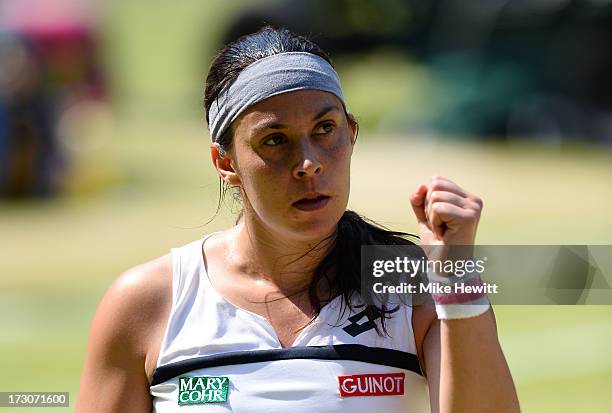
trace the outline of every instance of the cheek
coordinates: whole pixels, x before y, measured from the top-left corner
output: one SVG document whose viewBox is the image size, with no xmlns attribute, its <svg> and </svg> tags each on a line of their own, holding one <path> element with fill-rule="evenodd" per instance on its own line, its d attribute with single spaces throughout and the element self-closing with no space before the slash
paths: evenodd
<svg viewBox="0 0 612 413">
<path fill-rule="evenodd" d="M 275 169 L 271 163 L 266 161 L 249 147 L 245 145 L 242 148 L 240 155 L 237 160 L 237 165 L 241 165 L 237 169 L 243 189 L 245 190 L 249 196 L 253 196 L 261 191 L 265 191 L 269 185 L 262 185 L 273 179 L 274 169 Z"/>
<path fill-rule="evenodd" d="M 328 153 L 326 164 L 327 163 L 329 171 L 334 175 L 333 179 L 344 177 L 345 178 L 344 174 L 348 174 L 350 171 L 352 148 L 349 141 L 339 140 L 327 153 Z"/>
<path fill-rule="evenodd" d="M 253 207 L 261 213 L 266 209 L 274 208 L 280 197 L 286 197 L 287 193 L 287 188 L 286 167 L 277 163 L 264 162 L 260 157 L 248 165 L 248 168 L 243 168 L 244 175 L 242 179 L 243 187 Z"/>
</svg>

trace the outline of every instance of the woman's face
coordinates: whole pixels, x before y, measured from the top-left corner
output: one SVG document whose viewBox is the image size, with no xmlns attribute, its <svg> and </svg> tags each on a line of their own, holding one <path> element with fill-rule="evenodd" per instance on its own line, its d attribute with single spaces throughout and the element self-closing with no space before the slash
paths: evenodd
<svg viewBox="0 0 612 413">
<path fill-rule="evenodd" d="M 302 90 L 273 96 L 247 109 L 234 123 L 234 141 L 229 155 L 233 173 L 225 177 L 230 184 L 240 186 L 244 197 L 245 217 L 273 234 L 303 240 L 311 240 L 331 234 L 347 206 L 350 187 L 350 163 L 356 130 L 356 125 L 348 120 L 339 99 L 333 94 L 316 90 Z"/>
</svg>

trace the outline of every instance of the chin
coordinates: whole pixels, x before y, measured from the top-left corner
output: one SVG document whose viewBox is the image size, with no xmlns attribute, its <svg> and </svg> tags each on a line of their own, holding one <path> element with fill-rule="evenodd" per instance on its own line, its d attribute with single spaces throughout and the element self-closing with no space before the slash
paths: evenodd
<svg viewBox="0 0 612 413">
<path fill-rule="evenodd" d="M 299 230 L 295 232 L 299 238 L 305 241 L 311 241 L 309 240 L 318 241 L 327 237 L 335 232 L 336 228 L 336 224 L 332 226 L 318 227 L 311 226 L 302 230 Z"/>
<path fill-rule="evenodd" d="M 339 218 L 335 219 L 328 214 L 326 216 L 314 219 L 292 224 L 291 232 L 300 239 L 305 241 L 314 240 L 318 241 L 326 237 L 335 232 Z"/>
</svg>

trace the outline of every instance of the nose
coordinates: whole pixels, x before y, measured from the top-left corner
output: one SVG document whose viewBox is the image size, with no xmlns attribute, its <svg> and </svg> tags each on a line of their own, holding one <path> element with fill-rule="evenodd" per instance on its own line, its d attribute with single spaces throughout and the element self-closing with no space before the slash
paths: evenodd
<svg viewBox="0 0 612 413">
<path fill-rule="evenodd" d="M 307 145 L 303 145 L 302 147 L 297 165 L 294 167 L 293 174 L 295 178 L 300 179 L 320 174 L 323 168 L 321 163 L 318 159 L 316 155 L 314 150 Z"/>
</svg>

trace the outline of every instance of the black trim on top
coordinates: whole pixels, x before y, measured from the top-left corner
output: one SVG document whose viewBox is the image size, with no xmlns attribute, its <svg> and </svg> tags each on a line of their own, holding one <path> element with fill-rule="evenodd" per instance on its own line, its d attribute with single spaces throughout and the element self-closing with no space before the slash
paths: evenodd
<svg viewBox="0 0 612 413">
<path fill-rule="evenodd" d="M 230 365 L 294 359 L 350 360 L 404 369 L 423 375 L 420 368 L 418 357 L 414 354 L 397 350 L 377 347 L 370 347 L 358 344 L 342 344 L 338 345 L 288 347 L 290 348 L 230 352 L 193 358 L 157 367 L 154 372 L 150 386 L 162 383 L 172 378 L 193 370 Z"/>
</svg>

